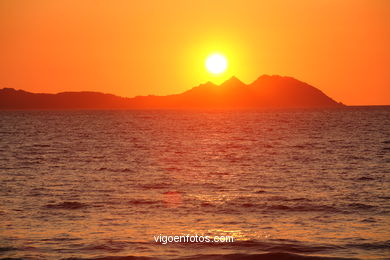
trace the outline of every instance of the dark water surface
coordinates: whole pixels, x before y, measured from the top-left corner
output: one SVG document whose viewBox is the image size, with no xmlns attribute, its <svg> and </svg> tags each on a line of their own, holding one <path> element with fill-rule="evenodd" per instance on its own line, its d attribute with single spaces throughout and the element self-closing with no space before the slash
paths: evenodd
<svg viewBox="0 0 390 260">
<path fill-rule="evenodd" d="M 129 256 L 144 256 L 148 258 L 171 259 L 301 259 L 304 255 L 367 259 L 371 258 L 382 259 L 390 257 L 390 107 L 354 107 L 341 109 L 241 111 L 0 111 L 0 258 L 44 259 L 118 257 L 117 259 L 134 259 Z M 232 243 L 156 243 L 153 236 L 164 235 L 232 235 L 236 240 Z"/>
</svg>

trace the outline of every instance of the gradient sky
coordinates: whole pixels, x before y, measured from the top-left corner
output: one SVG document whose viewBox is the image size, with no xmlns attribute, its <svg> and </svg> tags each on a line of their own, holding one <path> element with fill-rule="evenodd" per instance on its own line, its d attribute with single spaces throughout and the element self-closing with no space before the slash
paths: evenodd
<svg viewBox="0 0 390 260">
<path fill-rule="evenodd" d="M 249 84 L 262 74 L 292 76 L 319 88 L 331 97 L 348 105 L 390 105 L 390 0 L 274 0 L 270 1 L 252 0 L 177 0 L 68 0 L 60 1 L 46 0 L 0 0 L 0 88 L 9 87 L 33 92 L 96 91 L 115 94 L 128 97 L 151 94 L 162 95 L 179 93 L 207 81 L 219 83 L 233 75 Z M 225 54 L 229 62 L 229 69 L 221 76 L 209 75 L 204 66 L 204 59 L 214 51 Z"/>
</svg>

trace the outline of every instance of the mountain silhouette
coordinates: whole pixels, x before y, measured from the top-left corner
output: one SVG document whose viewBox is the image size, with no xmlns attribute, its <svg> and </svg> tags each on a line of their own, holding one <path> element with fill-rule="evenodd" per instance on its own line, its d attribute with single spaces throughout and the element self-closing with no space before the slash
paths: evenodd
<svg viewBox="0 0 390 260">
<path fill-rule="evenodd" d="M 0 109 L 180 109 L 225 108 L 233 109 L 238 108 L 298 108 L 321 107 L 339 107 L 344 105 L 336 102 L 318 89 L 305 83 L 290 77 L 274 76 L 263 75 L 248 86 L 235 77 L 231 78 L 219 85 L 208 82 L 193 88 L 183 93 L 164 96 L 139 96 L 132 98 L 125 98 L 113 95 L 96 92 L 64 92 L 56 94 L 32 93 L 21 90 L 17 90 L 10 88 L 5 88 L 0 90 Z"/>
</svg>

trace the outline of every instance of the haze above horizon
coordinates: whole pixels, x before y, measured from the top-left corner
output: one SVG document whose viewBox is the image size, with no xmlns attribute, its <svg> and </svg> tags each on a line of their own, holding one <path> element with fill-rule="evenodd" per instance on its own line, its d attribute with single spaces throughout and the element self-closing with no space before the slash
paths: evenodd
<svg viewBox="0 0 390 260">
<path fill-rule="evenodd" d="M 390 75 L 387 70 L 390 66 L 390 2 L 382 0 L 350 0 L 288 1 L 278 0 L 270 2 L 252 0 L 242 1 L 182 1 L 178 0 L 156 1 L 54 1 L 38 0 L 6 1 L 0 1 L 0 89 L 6 87 L 35 92 L 55 93 L 67 91 L 95 91 L 128 97 L 152 94 L 165 95 L 180 93 L 208 81 L 220 84 L 234 75 L 245 83 L 253 82 L 261 74 L 292 76 L 317 87 L 333 98 L 349 105 L 390 105 Z M 206 58 L 215 52 L 225 56 L 229 64 L 226 70 L 219 74 L 211 74 L 204 66 Z"/>
</svg>

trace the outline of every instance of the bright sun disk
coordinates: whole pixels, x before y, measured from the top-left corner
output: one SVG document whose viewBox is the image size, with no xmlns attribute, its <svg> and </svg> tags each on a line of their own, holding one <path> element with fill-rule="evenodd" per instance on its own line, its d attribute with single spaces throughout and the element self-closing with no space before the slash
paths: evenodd
<svg viewBox="0 0 390 260">
<path fill-rule="evenodd" d="M 205 64 L 208 71 L 214 74 L 219 74 L 225 71 L 227 67 L 227 61 L 225 57 L 223 55 L 219 54 L 213 54 L 209 56 L 208 57 Z"/>
</svg>

